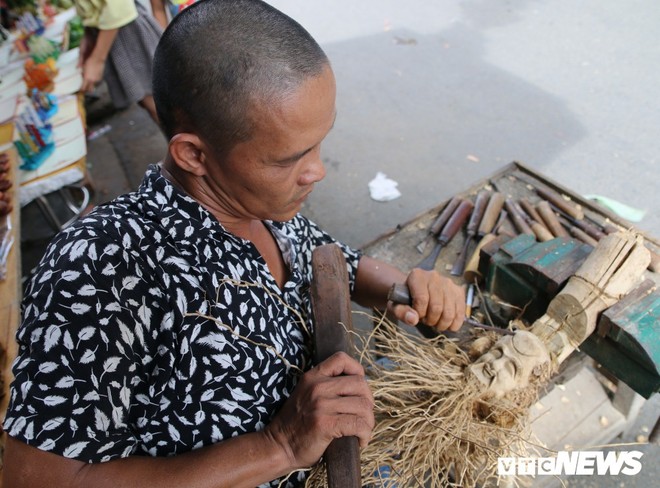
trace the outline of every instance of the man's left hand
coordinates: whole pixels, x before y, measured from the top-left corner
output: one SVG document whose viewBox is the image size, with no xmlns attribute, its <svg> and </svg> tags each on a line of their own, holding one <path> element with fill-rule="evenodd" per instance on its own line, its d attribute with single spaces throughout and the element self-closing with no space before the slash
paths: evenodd
<svg viewBox="0 0 660 488">
<path fill-rule="evenodd" d="M 412 306 L 390 303 L 390 309 L 397 318 L 410 326 L 414 326 L 421 322 L 438 331 L 450 330 L 455 331 L 459 330 L 465 319 L 466 305 L 465 293 L 463 288 L 455 284 L 448 278 L 442 276 L 436 272 L 423 270 L 416 268 L 411 271 L 406 280 L 412 299 Z"/>
</svg>

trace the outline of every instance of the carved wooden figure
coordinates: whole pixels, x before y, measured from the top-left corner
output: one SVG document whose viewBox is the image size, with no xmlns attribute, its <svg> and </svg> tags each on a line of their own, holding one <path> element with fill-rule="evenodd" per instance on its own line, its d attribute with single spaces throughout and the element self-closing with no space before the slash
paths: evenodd
<svg viewBox="0 0 660 488">
<path fill-rule="evenodd" d="M 541 365 L 551 360 L 553 368 L 567 358 L 595 329 L 599 313 L 616 303 L 638 283 L 650 261 L 650 254 L 641 237 L 631 232 L 610 234 L 601 240 L 587 259 L 558 295 L 551 302 L 545 315 L 535 321 L 529 332 L 517 331 L 513 338 L 506 336 L 497 341 L 488 353 L 479 358 L 469 369 L 486 388 L 487 392 L 496 396 L 502 396 L 507 392 L 527 385 L 530 375 Z"/>
</svg>

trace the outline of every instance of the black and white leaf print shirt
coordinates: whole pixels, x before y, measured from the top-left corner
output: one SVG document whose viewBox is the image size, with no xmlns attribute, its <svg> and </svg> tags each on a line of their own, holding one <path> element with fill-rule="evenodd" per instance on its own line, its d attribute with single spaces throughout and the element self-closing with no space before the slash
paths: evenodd
<svg viewBox="0 0 660 488">
<path fill-rule="evenodd" d="M 23 304 L 23 322 L 18 332 L 19 352 L 13 367 L 15 377 L 4 428 L 9 435 L 41 449 L 87 462 L 101 462 L 132 455 L 170 456 L 264 428 L 290 394 L 302 370 L 310 368 L 311 336 L 309 288 L 313 247 L 335 241 L 300 214 L 287 223 L 267 222 L 289 267 L 290 278 L 280 290 L 258 251 L 251 243 L 228 233 L 208 211 L 165 179 L 156 165 L 150 167 L 139 190 L 105 204 L 60 233 L 51 243 L 26 292 Z M 342 246 L 353 288 L 359 257 L 358 252 Z"/>
</svg>

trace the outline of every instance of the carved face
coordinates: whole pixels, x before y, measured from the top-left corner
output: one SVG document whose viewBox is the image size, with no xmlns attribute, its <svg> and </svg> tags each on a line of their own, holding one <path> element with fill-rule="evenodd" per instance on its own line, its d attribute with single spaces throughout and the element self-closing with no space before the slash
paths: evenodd
<svg viewBox="0 0 660 488">
<path fill-rule="evenodd" d="M 544 344 L 532 333 L 525 331 L 518 331 L 513 335 L 508 335 L 499 339 L 488 352 L 479 358 L 470 368 L 474 375 L 486 386 L 488 391 L 498 397 L 502 396 L 507 392 L 527 385 L 531 374 L 536 367 L 550 360 Z"/>
</svg>

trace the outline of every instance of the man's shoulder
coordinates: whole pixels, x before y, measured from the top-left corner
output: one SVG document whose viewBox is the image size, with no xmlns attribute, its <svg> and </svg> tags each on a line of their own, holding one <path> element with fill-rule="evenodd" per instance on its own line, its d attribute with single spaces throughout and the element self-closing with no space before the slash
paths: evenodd
<svg viewBox="0 0 660 488">
<path fill-rule="evenodd" d="M 63 230 L 52 240 L 50 247 L 60 249 L 73 242 L 84 240 L 97 245 L 111 245 L 115 244 L 125 249 L 132 247 L 131 243 L 140 241 L 142 247 L 154 241 L 156 237 L 167 231 L 161 227 L 158 219 L 146 212 L 133 193 L 120 196 L 109 202 L 101 204 L 93 209 L 90 213 L 82 217 Z"/>
</svg>

